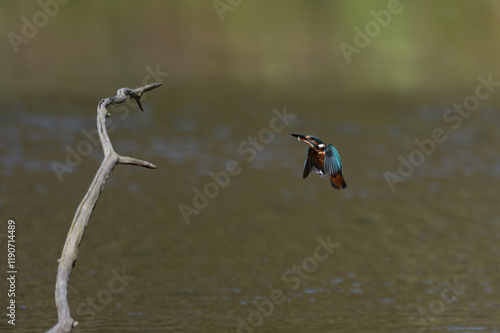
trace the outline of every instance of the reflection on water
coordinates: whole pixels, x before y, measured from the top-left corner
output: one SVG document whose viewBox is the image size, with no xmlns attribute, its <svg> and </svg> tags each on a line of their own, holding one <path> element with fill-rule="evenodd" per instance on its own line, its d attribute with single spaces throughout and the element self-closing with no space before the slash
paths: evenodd
<svg viewBox="0 0 500 333">
<path fill-rule="evenodd" d="M 498 324 L 493 315 L 482 325 L 461 325 L 463 318 L 481 324 L 480 314 L 497 308 L 494 291 L 497 286 L 495 258 L 500 252 L 496 200 L 481 185 L 498 177 L 498 163 L 493 153 L 497 144 L 494 126 L 498 121 L 492 111 L 482 111 L 482 117 L 471 118 L 462 130 L 449 133 L 449 138 L 392 193 L 384 179 L 383 172 L 397 168 L 399 154 L 408 154 L 414 147 L 411 141 L 442 125 L 428 110 L 410 115 L 401 123 L 369 125 L 352 118 L 330 126 L 317 121 L 313 127 L 320 133 L 331 133 L 325 136 L 337 145 L 341 152 L 349 189 L 335 192 L 319 176 L 300 179 L 305 150 L 288 134 L 302 127 L 308 116 L 303 114 L 259 153 L 254 162 L 248 163 L 237 151 L 238 143 L 259 130 L 257 123 L 268 124 L 269 114 L 264 113 L 243 133 L 236 134 L 229 124 L 207 123 L 200 135 L 196 118 L 179 120 L 165 133 L 154 104 L 145 113 L 133 116 L 151 118 L 145 122 L 125 123 L 111 135 L 116 150 L 153 161 L 160 169 L 147 171 L 119 166 L 109 179 L 91 222 L 71 284 L 71 297 L 76 314 L 86 331 L 101 331 L 103 319 L 109 329 L 120 330 L 132 326 L 152 330 L 237 330 L 239 317 L 252 328 L 267 331 L 278 329 L 307 332 L 364 330 L 366 324 L 375 325 L 369 330 L 384 332 L 416 331 L 426 326 L 430 331 L 469 332 L 485 330 Z M 33 110 L 10 110 L 2 115 L 2 206 L 18 212 L 27 200 L 38 210 L 18 213 L 17 218 L 31 228 L 36 221 L 39 233 L 22 233 L 20 252 L 26 263 L 40 262 L 27 270 L 20 284 L 30 295 L 22 295 L 19 304 L 20 322 L 48 326 L 54 322 L 53 313 L 29 321 L 22 313 L 38 312 L 38 304 L 53 309 L 52 292 L 57 257 L 74 210 L 97 168 L 102 153 L 99 146 L 59 183 L 51 167 L 53 161 L 64 163 L 66 146 L 76 147 L 81 140 L 91 140 L 82 133 L 82 128 L 91 130 L 95 120 L 88 116 L 40 116 Z M 185 225 L 177 208 L 180 202 L 191 204 L 194 188 L 201 188 L 212 179 L 206 174 L 222 169 L 231 158 L 241 162 L 242 172 L 231 180 L 199 215 L 192 215 L 190 225 Z M 281 279 L 285 271 L 311 254 L 315 238 L 330 235 L 342 245 L 331 259 L 320 264 L 293 290 Z M 106 290 L 112 271 L 125 267 L 137 277 L 108 302 L 101 290 Z M 272 315 L 252 316 L 276 289 L 282 290 L 286 302 L 274 305 Z M 456 295 L 452 302 L 444 302 L 442 296 L 447 284 L 455 281 L 468 287 Z M 91 316 L 84 306 L 76 310 L 91 294 L 100 310 Z M 35 242 L 50 247 L 50 255 L 42 259 L 29 244 Z M 42 221 L 34 215 L 46 204 L 61 208 L 43 213 Z M 491 120 L 480 135 L 473 126 L 482 123 L 484 117 Z M 49 241 L 44 227 L 57 235 L 57 242 Z M 20 192 L 15 184 L 21 174 L 24 178 Z M 28 190 L 33 198 L 19 199 Z M 41 287 L 43 291 L 31 293 L 32 288 Z M 419 123 L 414 130 L 408 124 Z"/>
<path fill-rule="evenodd" d="M 91 124 L 88 120 L 76 115 L 65 116 L 45 114 L 36 110 L 28 110 L 23 107 L 13 106 L 0 113 L 0 148 L 3 152 L 0 163 L 1 171 L 4 176 L 11 176 L 22 170 L 30 172 L 48 171 L 53 169 L 51 163 L 52 161 L 46 157 L 48 152 L 58 149 L 64 149 L 66 143 L 70 142 L 75 139 L 82 129 L 95 127 L 95 124 Z M 52 147 L 42 144 L 47 141 L 53 143 Z"/>
</svg>

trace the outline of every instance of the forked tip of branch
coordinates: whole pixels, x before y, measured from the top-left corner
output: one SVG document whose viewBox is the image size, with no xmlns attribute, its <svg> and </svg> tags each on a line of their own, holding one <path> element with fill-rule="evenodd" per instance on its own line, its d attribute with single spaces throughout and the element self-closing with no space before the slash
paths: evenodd
<svg viewBox="0 0 500 333">
<path fill-rule="evenodd" d="M 142 105 L 140 101 L 140 96 L 133 94 L 129 95 L 136 101 L 142 113 L 143 112 L 144 112 Z"/>
<path fill-rule="evenodd" d="M 163 84 L 161 82 L 157 82 L 155 83 L 149 84 L 139 88 L 135 89 L 130 93 L 130 97 L 134 99 L 137 103 L 141 111 L 144 112 L 143 108 L 140 102 L 140 99 L 145 92 L 155 89 Z"/>
<path fill-rule="evenodd" d="M 147 91 L 154 89 L 162 85 L 162 83 L 161 82 L 157 82 L 155 83 L 149 84 L 145 86 L 144 87 L 144 92 Z"/>
</svg>

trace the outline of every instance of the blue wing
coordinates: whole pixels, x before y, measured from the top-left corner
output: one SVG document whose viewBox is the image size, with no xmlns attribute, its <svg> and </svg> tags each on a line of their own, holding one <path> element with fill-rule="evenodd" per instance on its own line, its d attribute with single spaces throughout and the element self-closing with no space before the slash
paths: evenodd
<svg viewBox="0 0 500 333">
<path fill-rule="evenodd" d="M 329 144 L 330 145 L 327 145 L 325 149 L 324 170 L 325 173 L 330 175 L 334 175 L 342 171 L 342 166 L 339 153 L 338 152 L 333 145 Z"/>
</svg>

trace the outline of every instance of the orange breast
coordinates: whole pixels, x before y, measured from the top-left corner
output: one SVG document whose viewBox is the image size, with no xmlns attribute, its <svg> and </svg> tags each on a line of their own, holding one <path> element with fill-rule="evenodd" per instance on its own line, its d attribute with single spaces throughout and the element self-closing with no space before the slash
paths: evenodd
<svg viewBox="0 0 500 333">
<path fill-rule="evenodd" d="M 319 166 L 322 171 L 324 171 L 323 167 L 324 165 L 325 152 L 321 152 L 313 151 L 311 149 L 310 155 L 312 155 L 313 160 L 317 166 Z"/>
</svg>

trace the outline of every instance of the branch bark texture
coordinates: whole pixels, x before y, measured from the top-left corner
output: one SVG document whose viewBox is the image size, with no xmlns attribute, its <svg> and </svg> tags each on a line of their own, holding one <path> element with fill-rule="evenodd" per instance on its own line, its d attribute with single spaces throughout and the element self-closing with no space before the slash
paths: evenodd
<svg viewBox="0 0 500 333">
<path fill-rule="evenodd" d="M 156 169 L 156 166 L 149 162 L 131 157 L 118 155 L 114 150 L 106 130 L 106 118 L 110 116 L 107 108 L 109 105 L 118 104 L 125 102 L 128 96 L 136 101 L 143 112 L 140 100 L 142 94 L 148 91 L 159 87 L 162 83 L 154 83 L 136 89 L 124 88 L 119 89 L 116 96 L 103 99 L 99 102 L 97 110 L 97 127 L 100 140 L 104 153 L 104 158 L 86 194 L 77 209 L 67 236 L 66 240 L 59 263 L 57 277 L 55 292 L 55 299 L 58 315 L 58 323 L 47 332 L 52 333 L 62 333 L 71 332 L 73 328 L 79 323 L 71 317 L 70 308 L 68 302 L 68 288 L 70 276 L 78 257 L 79 248 L 90 219 L 99 197 L 103 189 L 105 182 L 117 164 L 128 164 L 137 165 L 148 168 Z"/>
</svg>

